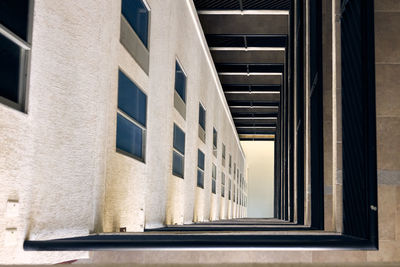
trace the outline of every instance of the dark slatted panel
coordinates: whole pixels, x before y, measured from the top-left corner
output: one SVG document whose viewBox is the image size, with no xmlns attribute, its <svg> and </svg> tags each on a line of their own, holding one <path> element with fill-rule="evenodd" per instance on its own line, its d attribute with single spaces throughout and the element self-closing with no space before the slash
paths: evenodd
<svg viewBox="0 0 400 267">
<path fill-rule="evenodd" d="M 239 0 L 195 0 L 194 3 L 196 7 L 197 10 L 210 10 L 214 9 L 219 10 L 234 10 L 238 9 L 239 10 L 241 9 Z"/>
<path fill-rule="evenodd" d="M 247 47 L 286 47 L 287 43 L 287 37 L 283 35 L 279 35 L 273 36 L 274 35 L 264 36 L 260 36 L 250 35 L 246 37 L 247 41 Z"/>
<path fill-rule="evenodd" d="M 206 37 L 209 47 L 245 47 L 245 40 L 243 36 L 235 35 L 221 35 L 207 34 Z"/>
<path fill-rule="evenodd" d="M 375 119 L 374 92 L 374 70 L 373 37 L 373 5 L 372 0 L 350 0 L 342 2 L 342 18 L 341 23 L 342 37 L 342 108 L 343 164 L 343 217 L 344 233 L 364 238 L 370 238 L 376 229 L 372 229 L 376 212 L 370 209 L 370 205 L 376 206 L 376 189 L 371 188 L 371 184 L 376 183 Z M 375 213 L 372 217 L 369 212 Z"/>
<path fill-rule="evenodd" d="M 243 0 L 243 9 L 256 10 L 289 10 L 291 6 L 291 0 Z"/>
<path fill-rule="evenodd" d="M 287 43 L 287 35 L 247 35 L 225 34 L 206 34 L 206 39 L 208 43 L 209 47 L 246 47 L 246 42 L 248 47 L 286 47 Z"/>
<path fill-rule="evenodd" d="M 279 85 L 222 85 L 224 91 L 246 91 L 244 90 L 251 91 L 279 91 L 281 90 L 281 86 Z M 252 105 L 256 105 L 256 102 L 255 104 Z"/>
</svg>

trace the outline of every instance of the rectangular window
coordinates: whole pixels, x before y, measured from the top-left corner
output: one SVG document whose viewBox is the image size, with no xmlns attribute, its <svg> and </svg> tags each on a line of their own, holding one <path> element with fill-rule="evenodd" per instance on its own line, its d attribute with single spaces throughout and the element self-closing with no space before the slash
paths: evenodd
<svg viewBox="0 0 400 267">
<path fill-rule="evenodd" d="M 199 103 L 199 124 L 201 128 L 205 131 L 206 129 L 206 111 L 203 106 Z"/>
<path fill-rule="evenodd" d="M 215 164 L 213 164 L 212 167 L 212 193 L 215 194 L 216 194 L 216 182 L 217 170 Z"/>
<path fill-rule="evenodd" d="M 200 140 L 202 140 L 204 144 L 206 140 L 206 130 L 205 132 L 206 126 L 206 111 L 202 105 L 203 104 L 199 103 L 199 122 L 198 133 Z"/>
<path fill-rule="evenodd" d="M 117 151 L 140 160 L 145 161 L 145 146 L 146 126 L 147 96 L 121 71 L 119 71 L 118 88 L 118 102 L 116 143 Z"/>
<path fill-rule="evenodd" d="M 12 0 L 2 0 L 0 3 L 0 102 L 11 107 L 26 112 L 25 108 L 27 87 L 28 65 L 31 47 L 30 38 L 31 27 L 30 18 L 31 0 L 25 0 L 18 1 Z"/>
<path fill-rule="evenodd" d="M 217 156 L 217 144 L 218 134 L 215 128 L 213 128 L 213 153 L 216 158 Z"/>
<path fill-rule="evenodd" d="M 186 81 L 187 79 L 185 73 L 184 73 L 182 68 L 178 62 L 177 60 L 176 63 L 175 82 L 175 90 L 183 101 L 185 104 L 186 102 Z"/>
<path fill-rule="evenodd" d="M 205 161 L 205 157 L 204 153 L 200 150 L 198 148 L 198 160 L 197 177 L 197 186 L 201 188 L 204 188 L 204 173 Z"/>
<path fill-rule="evenodd" d="M 222 171 L 221 173 L 221 196 L 224 197 L 225 197 L 225 175 Z"/>
<path fill-rule="evenodd" d="M 235 204 L 236 200 L 236 186 L 234 183 L 233 188 L 233 201 Z"/>
<path fill-rule="evenodd" d="M 232 157 L 233 156 L 229 155 L 229 174 L 231 174 L 232 164 Z"/>
<path fill-rule="evenodd" d="M 222 166 L 225 166 L 226 158 L 226 148 L 224 144 L 222 144 Z"/>
<path fill-rule="evenodd" d="M 231 200 L 231 188 L 232 184 L 231 183 L 231 179 L 229 179 L 228 188 L 228 200 Z"/>
<path fill-rule="evenodd" d="M 149 29 L 148 31 L 149 25 L 149 10 L 147 6 L 143 0 L 122 0 L 122 13 L 123 15 L 144 45 L 148 49 Z"/>
<path fill-rule="evenodd" d="M 174 123 L 173 136 L 173 166 L 172 171 L 173 175 L 178 176 L 176 177 L 184 178 L 184 166 L 185 144 L 185 133 L 175 124 Z"/>
</svg>

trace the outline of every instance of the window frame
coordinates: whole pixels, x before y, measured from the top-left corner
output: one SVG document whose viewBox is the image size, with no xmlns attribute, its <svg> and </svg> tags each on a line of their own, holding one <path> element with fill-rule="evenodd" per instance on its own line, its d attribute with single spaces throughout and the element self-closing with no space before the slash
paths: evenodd
<svg viewBox="0 0 400 267">
<path fill-rule="evenodd" d="M 123 15 L 122 8 L 122 2 L 121 5 L 121 15 L 127 22 L 137 37 L 140 41 L 142 45 L 146 48 L 147 51 L 149 51 L 150 43 L 150 32 L 151 26 L 150 28 L 151 22 L 151 10 L 150 6 L 147 2 L 146 0 L 138 0 L 142 2 L 147 10 L 148 14 L 147 29 L 147 41 L 146 39 L 147 44 L 148 45 L 144 44 L 142 40 L 134 28 L 129 22 L 127 18 Z"/>
<path fill-rule="evenodd" d="M 116 152 L 125 156 L 130 157 L 143 163 L 146 163 L 146 159 L 147 137 L 147 125 L 148 115 L 147 117 L 148 109 L 148 97 L 147 93 L 143 90 L 143 88 L 134 82 L 134 81 L 123 69 L 119 67 L 118 70 L 118 78 L 120 72 L 129 79 L 129 81 L 133 83 L 137 88 L 139 90 L 146 96 L 146 119 L 145 124 L 146 126 L 143 125 L 134 118 L 129 115 L 121 109 L 120 110 L 118 102 L 119 90 L 119 83 L 118 81 L 117 98 L 117 117 L 119 115 L 126 119 L 133 124 L 138 127 L 142 130 L 142 158 L 136 155 L 132 154 L 117 147 L 117 143 L 115 146 L 116 148 Z M 117 139 L 117 131 L 116 133 L 116 141 Z M 117 127 L 117 121 L 116 123 L 116 129 Z"/>
<path fill-rule="evenodd" d="M 4 25 L 0 23 L 0 35 L 20 48 L 20 63 L 18 75 L 19 84 L 18 89 L 18 103 L 15 102 L 5 97 L 0 96 L 0 103 L 8 107 L 26 114 L 28 113 L 29 87 L 30 76 L 31 56 L 32 42 L 33 20 L 34 0 L 28 0 L 27 25 L 26 24 L 27 32 L 26 40 L 20 37 L 15 33 Z"/>
<path fill-rule="evenodd" d="M 199 149 L 198 150 L 197 170 L 197 187 L 204 189 L 204 181 L 205 165 L 205 154 Z M 203 166 L 203 170 L 200 166 L 199 157 L 199 153 L 202 153 L 204 158 Z M 200 185 L 199 182 L 199 171 L 202 175 L 202 182 Z"/>
<path fill-rule="evenodd" d="M 188 77 L 187 73 L 183 67 L 182 68 L 182 64 L 178 57 L 176 57 L 175 59 L 175 63 L 174 80 L 174 90 L 186 106 L 187 96 L 187 91 Z M 176 68 L 177 64 L 184 75 L 185 77 L 185 82 L 184 91 L 185 95 L 184 96 L 184 100 L 182 97 L 178 92 L 176 89 L 176 75 L 177 73 Z"/>
<path fill-rule="evenodd" d="M 212 194 L 216 194 L 217 190 L 217 167 L 213 162 L 212 164 L 212 179 L 211 190 Z"/>
<path fill-rule="evenodd" d="M 172 150 L 172 175 L 182 179 L 184 179 L 185 173 L 185 159 L 186 141 L 186 134 L 183 130 L 178 124 L 174 122 L 173 125 L 173 131 Z M 175 142 L 174 144 L 175 138 L 175 127 L 177 128 L 184 133 L 185 137 L 184 138 L 184 151 L 183 153 L 181 152 L 176 148 L 175 147 Z M 174 167 L 173 169 L 174 163 L 174 159 L 173 154 L 175 153 L 182 158 L 182 174 L 181 174 L 174 172 Z"/>
</svg>

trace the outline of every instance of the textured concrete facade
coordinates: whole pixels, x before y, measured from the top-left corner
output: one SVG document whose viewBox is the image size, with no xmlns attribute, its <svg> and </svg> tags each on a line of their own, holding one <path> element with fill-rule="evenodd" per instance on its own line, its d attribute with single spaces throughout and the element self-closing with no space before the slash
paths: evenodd
<svg viewBox="0 0 400 267">
<path fill-rule="evenodd" d="M 241 173 L 245 174 L 245 159 L 215 70 L 192 2 L 151 0 L 147 1 L 151 9 L 149 74 L 142 70 L 120 41 L 121 1 L 62 1 L 36 0 L 34 6 L 32 52 L 27 114 L 0 104 L 0 211 L 0 234 L 2 242 L 0 246 L 0 263 L 55 263 L 89 256 L 88 252 L 38 253 L 23 251 L 22 244 L 25 239 L 35 240 L 77 236 L 103 232 L 114 232 L 125 226 L 129 232 L 142 231 L 145 226 L 150 227 L 220 219 L 220 205 L 224 200 L 221 196 L 221 170 L 229 180 L 228 165 L 221 166 L 222 143 L 226 144 L 226 155 L 231 154 Z M 119 68 L 147 95 L 146 159 L 144 163 L 116 152 L 116 123 Z M 186 132 L 185 180 L 172 175 L 172 142 L 173 122 Z M 180 61 L 187 75 L 186 120 L 173 107 L 175 59 Z M 197 154 L 198 147 L 206 154 L 205 189 L 196 188 Z M 205 145 L 197 135 L 199 102 L 207 109 Z M 211 195 L 211 162 L 217 166 L 217 195 Z M 218 156 L 212 156 L 212 127 L 218 130 Z M 10 216 L 9 203 L 17 203 L 18 214 Z M 238 211 L 232 217 L 240 216 Z"/>
</svg>

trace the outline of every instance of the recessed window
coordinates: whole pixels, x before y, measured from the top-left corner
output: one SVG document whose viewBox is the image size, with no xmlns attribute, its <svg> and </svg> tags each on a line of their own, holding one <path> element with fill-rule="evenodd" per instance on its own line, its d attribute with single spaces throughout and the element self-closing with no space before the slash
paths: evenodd
<svg viewBox="0 0 400 267">
<path fill-rule="evenodd" d="M 224 144 L 222 144 L 222 166 L 225 166 L 226 158 L 226 148 Z"/>
<path fill-rule="evenodd" d="M 204 175 L 205 161 L 205 157 L 204 153 L 200 150 L 198 150 L 198 160 L 197 177 L 197 186 L 201 188 L 204 188 Z"/>
<path fill-rule="evenodd" d="M 129 24 L 136 33 L 146 48 L 148 47 L 148 42 L 149 36 L 148 38 L 149 18 L 149 10 L 144 1 L 140 0 L 122 0 L 122 13 L 125 18 Z"/>
<path fill-rule="evenodd" d="M 0 102 L 16 109 L 25 111 L 27 79 L 27 73 L 30 50 L 31 46 L 29 42 L 30 28 L 29 22 L 30 0 L 23 0 L 19 1 L 11 0 L 1 0 L 0 3 Z"/>
<path fill-rule="evenodd" d="M 216 181 L 217 171 L 216 166 L 214 163 L 212 166 L 212 192 L 214 194 L 216 194 Z"/>
<path fill-rule="evenodd" d="M 145 157 L 144 153 L 145 149 L 146 121 L 147 97 L 122 71 L 119 71 L 118 90 L 118 102 L 116 143 L 117 151 L 128 155 L 140 160 L 144 161 Z"/>
<path fill-rule="evenodd" d="M 199 125 L 198 134 L 200 139 L 205 143 L 206 137 L 206 130 L 205 132 L 206 126 L 206 111 L 204 107 L 203 107 L 201 103 L 199 103 Z"/>
<path fill-rule="evenodd" d="M 176 61 L 175 83 L 175 90 L 178 94 L 184 103 L 186 103 L 186 76 L 181 67 L 178 61 Z"/>
<path fill-rule="evenodd" d="M 235 204 L 236 200 L 236 186 L 234 183 L 233 188 L 233 201 Z"/>
<path fill-rule="evenodd" d="M 217 156 L 217 148 L 218 134 L 215 128 L 213 128 L 213 153 L 216 158 Z"/>
<path fill-rule="evenodd" d="M 229 155 L 229 166 L 228 164 L 229 168 L 229 174 L 231 174 L 232 164 L 232 157 L 233 156 Z"/>
<path fill-rule="evenodd" d="M 221 172 L 221 196 L 224 197 L 225 197 L 225 176 L 224 172 Z"/>
<path fill-rule="evenodd" d="M 185 133 L 175 124 L 174 123 L 173 136 L 173 166 L 172 171 L 173 175 L 177 176 L 181 178 L 184 178 L 184 166 L 185 144 Z"/>
<path fill-rule="evenodd" d="M 231 187 L 232 185 L 231 180 L 229 177 L 228 190 L 228 200 L 231 200 Z"/>
<path fill-rule="evenodd" d="M 234 180 L 236 176 L 236 163 L 234 163 L 234 166 L 233 171 L 234 169 L 233 180 Z"/>
<path fill-rule="evenodd" d="M 202 105 L 200 103 L 199 105 L 199 124 L 201 128 L 205 131 L 206 129 L 206 111 Z"/>
</svg>

